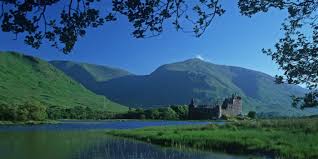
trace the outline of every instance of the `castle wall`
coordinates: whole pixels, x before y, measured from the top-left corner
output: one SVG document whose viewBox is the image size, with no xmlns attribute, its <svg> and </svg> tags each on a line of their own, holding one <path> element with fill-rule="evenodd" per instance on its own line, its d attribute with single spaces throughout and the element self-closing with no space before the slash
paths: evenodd
<svg viewBox="0 0 318 159">
<path fill-rule="evenodd" d="M 220 107 L 208 108 L 196 108 L 190 107 L 189 110 L 189 119 L 194 119 L 192 120 L 201 119 L 216 119 L 221 117 Z"/>
</svg>

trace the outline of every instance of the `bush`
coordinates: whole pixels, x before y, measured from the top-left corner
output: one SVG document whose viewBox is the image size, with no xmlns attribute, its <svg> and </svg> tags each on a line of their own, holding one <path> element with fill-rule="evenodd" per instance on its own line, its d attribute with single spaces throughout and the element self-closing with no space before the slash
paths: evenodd
<svg viewBox="0 0 318 159">
<path fill-rule="evenodd" d="M 230 117 L 224 114 L 221 116 L 221 119 L 226 120 L 230 119 L 228 118 Z"/>
<path fill-rule="evenodd" d="M 247 113 L 249 114 L 247 116 L 250 118 L 255 119 L 256 117 L 256 112 L 255 111 L 251 111 Z"/>
</svg>

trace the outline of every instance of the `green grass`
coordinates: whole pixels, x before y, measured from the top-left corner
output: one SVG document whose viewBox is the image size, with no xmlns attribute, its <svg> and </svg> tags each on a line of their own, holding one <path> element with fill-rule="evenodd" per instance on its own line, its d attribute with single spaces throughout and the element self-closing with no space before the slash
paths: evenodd
<svg viewBox="0 0 318 159">
<path fill-rule="evenodd" d="M 265 155 L 273 156 L 277 158 L 286 158 L 290 159 L 295 158 L 303 159 L 318 158 L 318 118 L 313 119 L 289 119 L 271 120 L 249 121 L 243 121 L 231 123 L 221 126 L 214 125 L 198 126 L 185 126 L 155 127 L 132 130 L 118 130 L 107 132 L 108 134 L 140 140 L 164 146 L 183 147 L 189 147 L 202 150 L 215 151 L 222 151 L 230 153 Z"/>
<path fill-rule="evenodd" d="M 4 53 L 0 51 L 0 103 L 13 104 L 20 104 L 29 101 L 39 101 L 45 105 L 54 105 L 66 107 L 85 106 L 95 109 L 106 110 L 114 112 L 120 112 L 128 110 L 128 108 L 113 102 L 104 97 L 95 94 L 84 87 L 47 62 L 34 57 L 11 52 Z"/>
</svg>

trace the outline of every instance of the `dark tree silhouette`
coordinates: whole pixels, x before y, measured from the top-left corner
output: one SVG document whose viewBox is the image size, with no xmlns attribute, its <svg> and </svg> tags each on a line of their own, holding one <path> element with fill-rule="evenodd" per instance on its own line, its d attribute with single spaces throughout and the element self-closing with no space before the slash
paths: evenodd
<svg viewBox="0 0 318 159">
<path fill-rule="evenodd" d="M 142 38 L 159 35 L 163 30 L 163 26 L 164 22 L 170 23 L 175 26 L 176 30 L 181 30 L 187 32 L 193 32 L 197 37 L 201 36 L 216 16 L 221 16 L 224 12 L 218 0 L 111 0 L 104 1 L 96 0 L 0 0 L 0 4 L 1 10 L 0 14 L 1 28 L 3 32 L 11 32 L 17 36 L 21 33 L 24 37 L 25 43 L 35 48 L 39 48 L 44 40 L 49 41 L 53 47 L 60 48 L 65 53 L 70 53 L 79 37 L 83 37 L 89 27 L 96 28 L 102 26 L 107 22 L 116 21 L 119 15 L 127 17 L 129 22 L 132 23 L 134 30 L 132 34 L 137 38 Z M 191 24 L 191 30 L 187 30 L 184 26 Z M 47 16 L 49 10 L 54 13 L 54 16 Z"/>
<path fill-rule="evenodd" d="M 273 60 L 277 63 L 284 72 L 284 76 L 276 76 L 276 83 L 305 84 L 310 91 L 303 97 L 293 97 L 294 101 L 293 105 L 296 107 L 300 106 L 301 108 L 318 106 L 318 92 L 317 88 L 318 84 L 318 21 L 317 23 L 318 15 L 318 0 L 241 0 L 238 2 L 242 15 L 251 16 L 257 13 L 266 12 L 269 10 L 274 8 L 288 11 L 288 16 L 283 23 L 281 29 L 284 33 L 284 35 L 275 45 L 275 49 L 263 49 L 264 53 L 271 56 Z"/>
</svg>

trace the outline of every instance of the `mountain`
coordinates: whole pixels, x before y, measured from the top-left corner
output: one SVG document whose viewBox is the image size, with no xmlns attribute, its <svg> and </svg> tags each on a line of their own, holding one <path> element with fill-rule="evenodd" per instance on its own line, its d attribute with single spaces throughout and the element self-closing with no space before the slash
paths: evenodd
<svg viewBox="0 0 318 159">
<path fill-rule="evenodd" d="M 38 58 L 17 53 L 11 52 L 0 52 L 0 103 L 14 104 L 22 103 L 31 100 L 36 100 L 48 105 L 54 105 L 67 107 L 80 106 L 87 106 L 96 109 L 112 111 L 124 111 L 128 108 L 113 102 L 103 96 L 97 95 L 66 75 L 61 71 L 49 63 Z"/>
<path fill-rule="evenodd" d="M 99 86 L 98 82 L 105 82 L 112 79 L 121 77 L 129 75 L 131 75 L 132 74 L 125 70 L 104 66 L 91 64 L 83 63 L 68 61 L 51 61 L 49 62 L 57 68 L 61 70 L 66 74 L 71 77 L 75 80 L 82 84 L 87 88 L 91 90 L 96 90 Z"/>
<path fill-rule="evenodd" d="M 291 95 L 302 95 L 307 91 L 299 86 L 289 85 L 278 85 L 274 83 L 274 78 L 264 73 L 239 67 L 218 65 L 197 59 L 191 59 L 185 61 L 163 65 L 148 75 L 134 75 L 127 73 L 120 76 L 112 76 L 108 74 L 104 74 L 107 80 L 102 81 L 92 80 L 94 87 L 87 82 L 81 83 L 86 87 L 98 94 L 102 94 L 114 101 L 122 104 L 137 107 L 144 107 L 146 108 L 160 106 L 165 106 L 175 104 L 188 104 L 191 98 L 195 98 L 197 103 L 206 104 L 212 104 L 220 101 L 234 93 L 243 97 L 243 111 L 246 112 L 253 110 L 264 114 L 287 115 L 295 115 L 310 114 L 312 110 L 301 111 L 291 107 Z M 80 82 L 85 80 L 91 77 L 83 74 L 74 76 L 72 72 L 79 73 L 78 69 L 70 70 L 61 69 L 67 74 Z M 69 68 L 67 67 L 54 65 L 60 68 Z M 91 65 L 95 67 L 100 67 L 102 66 Z"/>
</svg>

